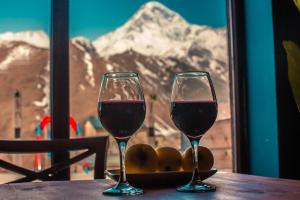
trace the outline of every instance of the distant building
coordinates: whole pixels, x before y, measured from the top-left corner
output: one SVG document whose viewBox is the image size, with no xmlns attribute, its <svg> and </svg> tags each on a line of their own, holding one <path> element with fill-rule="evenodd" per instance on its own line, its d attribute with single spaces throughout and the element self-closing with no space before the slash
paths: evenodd
<svg viewBox="0 0 300 200">
<path fill-rule="evenodd" d="M 84 124 L 84 133 L 85 137 L 92 137 L 96 136 L 107 135 L 107 133 L 104 129 L 101 123 L 98 118 L 99 117 L 91 116 L 86 120 L 86 122 Z"/>
</svg>

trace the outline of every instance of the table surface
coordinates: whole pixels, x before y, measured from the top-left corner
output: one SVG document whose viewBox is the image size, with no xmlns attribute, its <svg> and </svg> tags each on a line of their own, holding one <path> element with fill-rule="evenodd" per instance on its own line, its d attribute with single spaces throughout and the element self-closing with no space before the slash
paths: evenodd
<svg viewBox="0 0 300 200">
<path fill-rule="evenodd" d="M 256 199 L 289 200 L 300 199 L 300 181 L 274 178 L 245 175 L 233 173 L 218 173 L 206 181 L 206 182 L 217 185 L 217 191 L 208 193 L 182 193 L 176 192 L 174 188 L 160 189 L 145 189 L 145 193 L 143 195 L 137 196 L 134 199 L 149 199 L 162 200 L 187 199 L 191 200 L 196 199 L 220 199 L 224 200 L 251 199 Z M 68 181 L 42 182 L 12 184 L 0 185 L 0 200 L 16 200 L 20 199 L 31 200 L 65 199 L 80 200 L 92 200 L 97 199 L 101 200 L 114 199 L 133 199 L 133 197 L 117 197 L 103 196 L 102 191 L 115 183 L 111 180 L 106 179 L 104 180 Z"/>
</svg>

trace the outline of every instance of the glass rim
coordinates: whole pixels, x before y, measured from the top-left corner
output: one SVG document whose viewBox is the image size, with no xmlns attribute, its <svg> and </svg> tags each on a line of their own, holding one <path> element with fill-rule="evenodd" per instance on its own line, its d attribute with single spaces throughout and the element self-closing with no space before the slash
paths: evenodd
<svg viewBox="0 0 300 200">
<path fill-rule="evenodd" d="M 103 77 L 108 78 L 125 78 L 138 77 L 138 73 L 134 72 L 106 72 L 108 73 L 104 73 L 103 76 Z"/>
<path fill-rule="evenodd" d="M 187 72 L 179 72 L 174 75 L 177 77 L 189 77 L 204 76 L 210 76 L 209 72 L 205 71 L 189 71 Z"/>
</svg>

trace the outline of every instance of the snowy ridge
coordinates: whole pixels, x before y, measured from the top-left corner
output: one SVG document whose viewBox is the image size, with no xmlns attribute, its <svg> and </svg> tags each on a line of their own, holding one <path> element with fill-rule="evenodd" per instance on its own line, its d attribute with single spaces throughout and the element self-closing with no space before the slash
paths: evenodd
<svg viewBox="0 0 300 200">
<path fill-rule="evenodd" d="M 84 55 L 84 62 L 86 63 L 87 69 L 87 73 L 85 77 L 85 78 L 89 84 L 93 87 L 95 87 L 95 81 L 93 71 L 93 66 L 92 59 L 89 53 L 85 52 Z"/>
<path fill-rule="evenodd" d="M 75 37 L 71 39 L 72 44 L 74 45 L 80 50 L 84 52 L 87 51 L 93 51 L 94 49 L 94 47 L 91 41 L 87 38 L 82 36 L 77 36 L 79 37 Z"/>
<path fill-rule="evenodd" d="M 94 48 L 90 40 L 84 37 L 83 37 L 79 36 L 81 37 L 76 37 L 71 40 L 72 44 L 74 44 L 78 49 L 84 53 L 84 55 L 83 60 L 86 65 L 87 69 L 87 72 L 85 76 L 86 81 L 93 87 L 95 87 L 95 80 L 93 72 L 93 67 L 92 58 L 90 54 L 89 53 L 91 50 L 92 52 Z"/>
<path fill-rule="evenodd" d="M 122 26 L 116 30 L 95 40 L 93 43 L 99 55 L 107 57 L 107 56 L 122 53 L 131 49 L 144 55 L 171 56 L 183 57 L 186 56 L 190 47 L 195 44 L 211 50 L 215 57 L 219 56 L 222 58 L 227 58 L 224 54 L 224 48 L 226 48 L 226 29 L 214 29 L 206 26 L 192 25 L 190 24 L 177 13 L 169 9 L 160 3 L 153 1 L 151 1 L 142 6 L 136 14 Z"/>
<path fill-rule="evenodd" d="M 138 68 L 137 68 L 141 74 L 145 75 L 143 76 L 148 76 L 153 78 L 155 79 L 156 77 L 157 76 L 148 69 L 141 63 L 137 61 L 135 61 L 136 64 Z"/>
<path fill-rule="evenodd" d="M 162 119 L 158 116 L 156 115 L 154 116 L 156 121 L 158 121 L 155 124 L 155 128 L 157 129 L 158 133 L 162 134 L 163 135 L 167 135 L 179 132 L 173 128 L 169 125 Z"/>
<path fill-rule="evenodd" d="M 37 47 L 40 48 L 49 48 L 49 38 L 47 34 L 43 31 L 26 31 L 22 32 L 12 32 L 0 33 L 0 45 L 5 43 L 14 41 L 19 42 L 24 42 Z"/>
<path fill-rule="evenodd" d="M 45 67 L 45 74 L 41 76 L 45 83 L 43 88 L 42 89 L 44 94 L 43 98 L 39 101 L 34 101 L 33 104 L 38 107 L 43 107 L 44 109 L 44 113 L 46 114 L 50 113 L 49 107 L 50 105 L 49 100 L 50 102 L 50 84 L 49 86 L 50 80 L 49 74 L 50 70 L 50 64 L 49 61 Z"/>
<path fill-rule="evenodd" d="M 172 37 L 181 30 L 180 26 L 184 27 L 188 27 L 188 23 L 179 15 L 161 4 L 157 2 L 149 2 L 142 6 L 136 14 L 121 27 L 115 31 L 97 39 L 94 43 L 98 53 L 101 55 L 109 55 L 114 54 L 121 53 L 127 50 L 132 49 L 140 53 L 147 55 L 161 55 L 168 51 L 170 42 L 176 38 Z M 181 40 L 180 35 L 176 34 L 178 35 L 177 39 Z"/>
<path fill-rule="evenodd" d="M 27 46 L 18 46 L 14 48 L 13 49 L 0 64 L 0 70 L 5 70 L 9 68 L 9 65 L 17 61 L 21 61 L 23 62 L 28 60 L 29 59 L 32 52 L 30 48 Z"/>
</svg>

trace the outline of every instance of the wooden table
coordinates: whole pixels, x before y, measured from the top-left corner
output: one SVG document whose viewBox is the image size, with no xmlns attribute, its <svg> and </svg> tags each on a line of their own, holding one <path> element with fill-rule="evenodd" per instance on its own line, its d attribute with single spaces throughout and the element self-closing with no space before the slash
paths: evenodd
<svg viewBox="0 0 300 200">
<path fill-rule="evenodd" d="M 114 184 L 112 181 L 107 179 L 103 180 L 73 181 L 49 182 L 27 183 L 16 184 L 0 185 L 0 200 L 16 200 L 20 199 L 25 200 L 58 200 L 62 199 L 81 200 L 92 200 L 97 199 L 101 200 L 122 199 L 144 199 L 167 200 L 181 199 L 185 200 L 204 199 L 220 199 L 224 200 L 253 199 L 292 200 L 300 200 L 300 181 L 283 179 L 262 177 L 228 173 L 217 173 L 216 175 L 210 178 L 207 182 L 217 185 L 217 191 L 209 193 L 177 193 L 174 188 L 168 189 L 145 189 L 145 194 L 140 196 L 133 197 L 117 197 L 103 196 L 102 191 Z"/>
</svg>

